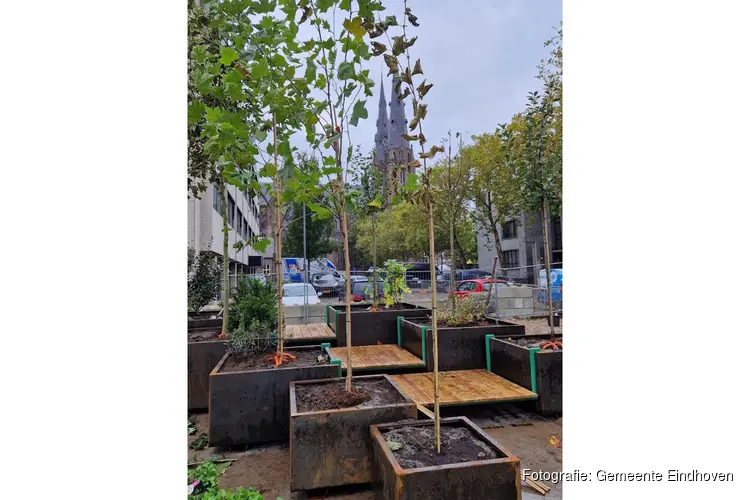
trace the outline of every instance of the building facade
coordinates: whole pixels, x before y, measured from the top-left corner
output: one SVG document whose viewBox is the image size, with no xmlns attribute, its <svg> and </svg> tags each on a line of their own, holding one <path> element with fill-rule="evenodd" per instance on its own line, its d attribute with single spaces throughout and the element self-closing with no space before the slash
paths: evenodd
<svg viewBox="0 0 750 500">
<path fill-rule="evenodd" d="M 229 238 L 230 275 L 236 275 L 242 273 L 248 274 L 258 270 L 251 268 L 249 257 L 260 255 L 250 245 L 238 251 L 233 247 L 236 242 L 245 241 L 260 233 L 259 223 L 260 209 L 256 198 L 250 198 L 247 194 L 236 187 L 227 185 Z M 209 184 L 200 198 L 188 197 L 188 243 L 189 247 L 202 251 L 208 250 L 223 256 L 223 239 L 222 202 L 218 186 Z"/>
<path fill-rule="evenodd" d="M 506 218 L 505 223 L 498 229 L 500 233 L 500 244 L 503 254 L 503 269 L 500 274 L 508 276 L 521 282 L 532 284 L 538 284 L 538 273 L 544 264 L 544 243 L 541 213 L 535 214 L 524 213 L 515 218 Z M 551 216 L 548 221 L 548 234 L 552 267 L 562 267 L 562 216 Z M 496 252 L 493 234 L 487 234 L 482 228 L 478 228 L 477 234 L 478 254 L 478 266 L 482 269 L 491 269 Z"/>
</svg>

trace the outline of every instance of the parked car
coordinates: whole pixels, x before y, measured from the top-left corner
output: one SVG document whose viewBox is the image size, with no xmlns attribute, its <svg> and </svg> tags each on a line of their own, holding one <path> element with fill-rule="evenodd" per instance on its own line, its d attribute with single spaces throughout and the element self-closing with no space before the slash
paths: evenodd
<svg viewBox="0 0 750 500">
<path fill-rule="evenodd" d="M 372 284 L 368 281 L 361 281 L 357 282 L 352 282 L 351 289 L 352 298 L 353 302 L 358 302 L 370 299 L 371 295 Z M 377 285 L 379 298 L 384 298 L 384 280 L 379 280 Z M 361 300 L 357 298 L 361 296 Z"/>
<path fill-rule="evenodd" d="M 296 306 L 305 304 L 305 297 L 307 294 L 307 304 L 320 304 L 321 302 L 319 297 L 323 294 L 316 292 L 312 285 L 304 283 L 290 283 L 282 285 L 282 305 L 287 306 Z"/>
<path fill-rule="evenodd" d="M 367 276 L 361 275 L 351 275 L 351 281 L 352 283 L 363 282 L 368 282 L 369 278 Z"/>
<path fill-rule="evenodd" d="M 421 288 L 423 282 L 429 283 L 431 280 L 431 272 L 429 263 L 411 262 L 403 262 L 400 264 L 406 267 L 406 279 L 408 287 Z M 443 275 L 436 266 L 435 268 L 436 276 L 436 281 L 440 282 L 444 281 Z M 437 286 L 441 286 L 439 282 Z"/>
<path fill-rule="evenodd" d="M 472 280 L 467 280 L 458 284 L 456 288 L 456 295 L 459 297 L 464 297 L 475 294 L 489 293 L 490 283 L 493 281 L 489 279 L 476 279 Z M 507 287 L 509 286 L 507 282 L 503 280 L 495 280 L 494 284 L 492 285 L 493 289 L 503 287 Z"/>
<path fill-rule="evenodd" d="M 338 292 L 342 290 L 346 281 L 345 277 L 338 273 L 338 271 L 331 271 L 333 272 L 321 273 L 317 273 L 312 276 L 311 279 L 312 284 L 316 291 L 320 292 L 326 295 L 333 295 L 338 294 Z"/>
</svg>

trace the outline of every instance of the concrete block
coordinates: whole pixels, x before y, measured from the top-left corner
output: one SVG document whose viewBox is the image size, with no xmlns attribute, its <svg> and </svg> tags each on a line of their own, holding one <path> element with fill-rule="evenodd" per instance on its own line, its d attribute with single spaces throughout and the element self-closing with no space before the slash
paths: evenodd
<svg viewBox="0 0 750 500">
<path fill-rule="evenodd" d="M 524 306 L 524 299 L 522 298 L 514 298 L 513 301 L 513 308 L 516 309 L 522 309 Z"/>
</svg>

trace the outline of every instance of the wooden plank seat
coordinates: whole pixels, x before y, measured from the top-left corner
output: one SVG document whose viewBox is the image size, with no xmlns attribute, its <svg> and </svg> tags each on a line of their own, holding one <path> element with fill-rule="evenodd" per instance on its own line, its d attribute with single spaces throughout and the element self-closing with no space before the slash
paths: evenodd
<svg viewBox="0 0 750 500">
<path fill-rule="evenodd" d="M 511 401 L 533 400 L 537 398 L 536 394 L 495 374 L 483 369 L 448 371 L 439 373 L 440 406 L 493 403 Z M 392 380 L 405 393 L 419 405 L 428 406 L 433 406 L 434 402 L 433 372 L 425 373 L 415 373 L 391 375 Z"/>
<path fill-rule="evenodd" d="M 399 369 L 420 368 L 425 366 L 424 361 L 403 348 L 395 344 L 383 344 L 377 345 L 351 346 L 351 360 L 354 371 L 363 370 L 388 370 Z M 338 347 L 329 349 L 333 358 L 341 360 L 342 370 L 347 370 L 346 347 Z"/>
<path fill-rule="evenodd" d="M 320 342 L 328 342 L 336 339 L 336 335 L 328 325 L 324 323 L 308 323 L 310 324 L 287 325 L 285 328 L 285 335 L 284 337 L 285 343 L 292 344 Z"/>
</svg>

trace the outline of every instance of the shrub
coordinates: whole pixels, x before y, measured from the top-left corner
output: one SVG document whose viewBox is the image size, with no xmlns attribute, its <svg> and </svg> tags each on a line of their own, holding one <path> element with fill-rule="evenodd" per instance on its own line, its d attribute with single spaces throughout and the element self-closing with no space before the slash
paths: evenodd
<svg viewBox="0 0 750 500">
<path fill-rule="evenodd" d="M 262 353 L 276 345 L 277 337 L 273 328 L 266 322 L 261 321 L 253 318 L 248 326 L 243 325 L 238 327 L 230 332 L 227 339 L 227 346 L 230 352 L 237 356 L 250 356 Z"/>
<path fill-rule="evenodd" d="M 272 330 L 276 330 L 278 321 L 278 302 L 274 282 L 257 280 L 247 276 L 242 276 L 238 280 L 229 314 L 229 331 L 250 331 L 253 320 L 257 320 Z"/>
<path fill-rule="evenodd" d="M 188 247 L 188 310 L 196 313 L 218 295 L 221 289 L 222 281 L 222 270 L 221 257 L 214 253 L 209 251 L 196 251 Z"/>
<path fill-rule="evenodd" d="M 401 303 L 403 299 L 403 294 L 411 292 L 406 283 L 406 267 L 393 259 L 385 261 L 385 267 L 377 269 L 377 274 L 384 277 L 383 291 L 386 309 L 392 305 Z"/>
<path fill-rule="evenodd" d="M 455 308 L 453 311 L 446 307 L 437 312 L 437 319 L 440 321 L 445 321 L 448 326 L 461 326 L 470 324 L 482 320 L 484 316 L 484 304 L 481 297 L 459 297 L 456 299 Z"/>
</svg>

